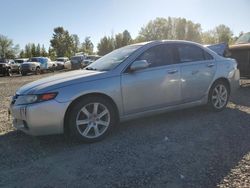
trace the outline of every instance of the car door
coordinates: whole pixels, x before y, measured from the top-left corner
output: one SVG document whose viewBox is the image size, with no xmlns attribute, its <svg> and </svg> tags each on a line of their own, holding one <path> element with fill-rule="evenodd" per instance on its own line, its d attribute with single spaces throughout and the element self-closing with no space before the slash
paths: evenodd
<svg viewBox="0 0 250 188">
<path fill-rule="evenodd" d="M 189 44 L 180 44 L 176 45 L 177 49 L 177 52 L 179 59 L 181 75 L 181 81 L 182 95 L 183 103 L 195 101 L 199 100 L 206 95 L 206 94 L 215 74 L 216 68 L 215 60 L 212 55 L 211 55 L 203 49 L 196 45 Z"/>
<path fill-rule="evenodd" d="M 174 105 L 179 103 L 181 99 L 180 71 L 179 65 L 175 63 L 176 61 L 174 53 L 173 55 L 173 50 L 171 46 L 166 44 L 162 44 L 153 47 L 147 50 L 140 55 L 135 61 L 140 60 L 146 60 L 150 65 L 149 67 L 135 72 L 130 72 L 128 68 L 121 76 L 121 85 L 123 101 L 124 111 L 125 115 L 140 112 L 157 109 L 171 105 Z"/>
</svg>

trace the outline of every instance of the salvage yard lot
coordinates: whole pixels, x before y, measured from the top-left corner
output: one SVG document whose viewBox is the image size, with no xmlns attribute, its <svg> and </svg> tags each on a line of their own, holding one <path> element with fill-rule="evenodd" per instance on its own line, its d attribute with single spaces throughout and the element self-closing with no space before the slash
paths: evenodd
<svg viewBox="0 0 250 188">
<path fill-rule="evenodd" d="M 244 80 L 241 87 L 231 98 L 229 105 L 223 112 L 215 113 L 201 107 L 173 112 L 127 122 L 119 125 L 110 136 L 98 143 L 88 144 L 79 143 L 70 141 L 59 135 L 36 137 L 31 137 L 13 129 L 7 113 L 10 96 L 14 94 L 17 88 L 31 81 L 57 73 L 27 76 L 0 77 L 0 187 L 216 187 L 250 187 L 250 80 Z"/>
</svg>

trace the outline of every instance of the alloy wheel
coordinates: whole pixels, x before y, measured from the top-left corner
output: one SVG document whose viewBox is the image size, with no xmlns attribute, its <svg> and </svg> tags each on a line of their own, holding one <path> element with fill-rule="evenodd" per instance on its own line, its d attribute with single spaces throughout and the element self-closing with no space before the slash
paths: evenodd
<svg viewBox="0 0 250 188">
<path fill-rule="evenodd" d="M 89 138 L 96 138 L 104 134 L 110 124 L 110 113 L 107 107 L 100 103 L 96 102 L 94 103 L 90 103 L 82 107 L 78 113 L 76 117 L 76 124 L 78 132 L 84 137 Z"/>
<path fill-rule="evenodd" d="M 217 84 L 212 93 L 212 103 L 215 108 L 219 110 L 220 109 L 221 109 L 227 104 L 228 96 L 228 92 L 226 87 L 222 84 Z"/>
</svg>

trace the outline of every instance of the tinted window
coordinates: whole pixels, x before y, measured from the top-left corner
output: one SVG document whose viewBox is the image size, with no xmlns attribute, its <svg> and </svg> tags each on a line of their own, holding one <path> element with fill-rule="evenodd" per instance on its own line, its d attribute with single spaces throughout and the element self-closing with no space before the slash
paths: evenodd
<svg viewBox="0 0 250 188">
<path fill-rule="evenodd" d="M 203 51 L 204 52 L 204 56 L 206 60 L 212 60 L 213 58 L 213 56 L 208 53 L 209 52 Z"/>
<path fill-rule="evenodd" d="M 147 60 L 148 63 L 150 63 L 150 67 L 155 67 L 167 65 L 175 63 L 174 62 L 174 57 L 172 48 L 168 45 L 160 45 L 153 47 L 148 50 L 138 57 L 136 60 Z"/>
<path fill-rule="evenodd" d="M 206 60 L 205 55 L 204 56 L 205 51 L 202 49 L 198 47 L 193 45 L 188 45 L 184 44 L 182 45 L 178 45 L 177 50 L 178 48 L 179 57 L 181 62 L 186 62 L 199 61 Z"/>
</svg>

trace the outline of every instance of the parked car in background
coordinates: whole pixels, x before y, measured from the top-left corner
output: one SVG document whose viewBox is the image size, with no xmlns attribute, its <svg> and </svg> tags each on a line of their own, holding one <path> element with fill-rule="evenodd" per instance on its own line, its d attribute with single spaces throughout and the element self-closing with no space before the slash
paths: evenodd
<svg viewBox="0 0 250 188">
<path fill-rule="evenodd" d="M 232 58 L 236 59 L 238 63 L 238 67 L 240 71 L 241 77 L 246 77 L 250 78 L 250 31 L 249 33 L 243 34 L 236 42 L 236 44 L 230 46 L 229 48 L 231 55 Z"/>
<path fill-rule="evenodd" d="M 58 70 L 65 69 L 71 69 L 71 65 L 70 61 L 68 57 L 59 57 L 58 59 L 57 57 L 55 64 L 56 62 L 57 68 Z"/>
<path fill-rule="evenodd" d="M 56 63 L 52 61 L 49 58 L 45 57 L 33 57 L 28 60 L 28 62 L 22 63 L 20 67 L 21 74 L 24 75 L 28 75 L 26 74 L 31 73 L 40 74 L 42 72 L 50 71 L 54 71 L 56 68 Z"/>
<path fill-rule="evenodd" d="M 4 76 L 10 76 L 11 74 L 11 66 L 10 66 L 13 61 L 13 60 L 4 59 L 0 59 L 0 74 L 2 74 Z"/>
<path fill-rule="evenodd" d="M 82 68 L 84 67 L 83 63 L 86 57 L 86 55 L 78 55 L 71 57 L 70 62 L 71 60 L 71 69 L 75 70 L 78 69 Z"/>
<path fill-rule="evenodd" d="M 19 63 L 12 59 L 0 59 L 0 74 L 2 74 L 4 76 L 10 76 L 14 73 L 15 73 L 19 74 L 20 72 L 20 63 Z"/>
<path fill-rule="evenodd" d="M 45 78 L 28 84 L 18 89 L 12 100 L 10 108 L 14 119 L 13 123 L 16 128 L 32 135 L 45 135 L 66 132 L 82 141 L 93 142 L 103 139 L 113 129 L 117 122 L 153 114 L 200 105 L 206 105 L 215 111 L 221 111 L 226 107 L 230 95 L 239 85 L 239 73 L 236 60 L 222 57 L 211 50 L 196 43 L 185 41 L 151 41 L 153 42 L 135 44 L 118 49 L 104 56 L 88 66 L 83 70 L 72 71 Z"/>
<path fill-rule="evenodd" d="M 102 56 L 94 55 L 89 55 L 87 56 L 86 57 L 84 61 L 83 60 L 83 65 L 84 67 L 87 66 L 95 61 L 101 57 Z"/>
<path fill-rule="evenodd" d="M 13 60 L 15 61 L 15 64 L 12 65 L 12 72 L 17 72 L 15 73 L 21 74 L 21 72 L 20 68 L 21 64 L 28 61 L 30 59 L 26 58 L 21 58 Z"/>
</svg>

